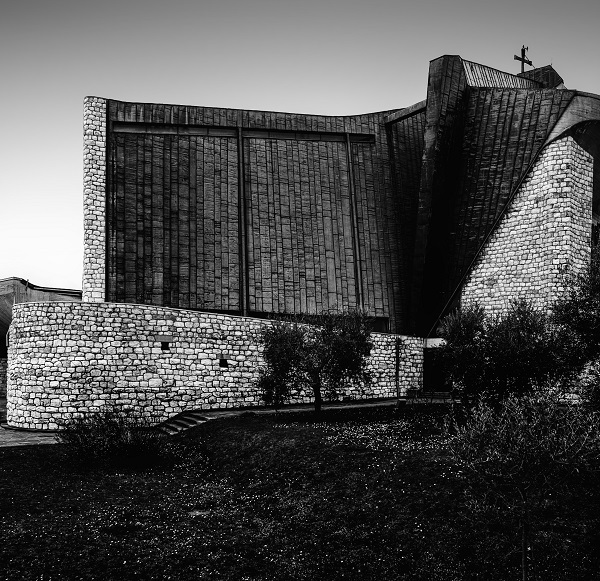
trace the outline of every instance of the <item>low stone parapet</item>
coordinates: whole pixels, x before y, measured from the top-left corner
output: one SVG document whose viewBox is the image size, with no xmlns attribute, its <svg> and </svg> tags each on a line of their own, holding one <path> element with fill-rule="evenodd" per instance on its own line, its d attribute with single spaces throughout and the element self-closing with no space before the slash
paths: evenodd
<svg viewBox="0 0 600 581">
<path fill-rule="evenodd" d="M 159 421 L 188 409 L 240 408 L 264 405 L 257 384 L 259 370 L 264 363 L 259 339 L 261 327 L 270 324 L 267 320 L 141 305 L 106 303 L 29 303 L 15 305 L 10 331 L 7 400 L 7 421 L 10 426 L 37 429 L 56 429 L 59 421 L 80 413 L 112 406 L 126 407 Z M 372 339 L 374 345 L 369 364 L 374 383 L 369 387 L 353 389 L 341 395 L 348 400 L 396 397 L 395 346 L 398 336 L 374 333 Z M 399 378 L 401 393 L 422 383 L 423 339 L 402 336 Z M 312 399 L 306 394 L 300 394 L 290 403 L 308 403 Z"/>
</svg>

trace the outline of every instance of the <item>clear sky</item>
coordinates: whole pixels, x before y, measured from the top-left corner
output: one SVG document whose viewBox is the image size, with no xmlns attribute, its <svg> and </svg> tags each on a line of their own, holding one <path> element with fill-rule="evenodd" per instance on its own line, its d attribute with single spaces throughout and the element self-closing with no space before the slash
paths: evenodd
<svg viewBox="0 0 600 581">
<path fill-rule="evenodd" d="M 17 276 L 48 287 L 81 288 L 82 254 L 82 102 L 86 94 L 124 100 L 324 114 L 345 115 L 405 107 L 425 98 L 429 61 L 444 54 L 452 54 L 513 73 L 521 71 L 513 57 L 525 43 L 530 48 L 528 55 L 536 67 L 551 63 L 564 79 L 567 87 L 600 94 L 600 2 L 596 0 L 294 0 L 17 0 L 2 5 L 0 26 L 0 278 Z"/>
</svg>

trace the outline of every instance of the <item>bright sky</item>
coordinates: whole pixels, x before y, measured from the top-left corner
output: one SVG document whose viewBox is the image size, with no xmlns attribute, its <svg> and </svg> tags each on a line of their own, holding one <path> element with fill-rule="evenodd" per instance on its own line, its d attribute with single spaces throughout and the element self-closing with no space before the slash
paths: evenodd
<svg viewBox="0 0 600 581">
<path fill-rule="evenodd" d="M 567 87 L 600 94 L 600 1 L 591 0 L 246 0 L 17 0 L 4 4 L 0 16 L 0 109 L 3 113 L 0 129 L 0 278 L 16 276 L 47 287 L 81 288 L 82 256 L 82 102 L 86 94 L 122 100 L 338 115 L 346 115 L 405 107 L 425 98 L 429 61 L 444 54 L 452 54 L 513 73 L 521 71 L 513 57 L 525 43 L 530 49 L 528 55 L 536 67 L 551 63 L 564 79 Z"/>
</svg>

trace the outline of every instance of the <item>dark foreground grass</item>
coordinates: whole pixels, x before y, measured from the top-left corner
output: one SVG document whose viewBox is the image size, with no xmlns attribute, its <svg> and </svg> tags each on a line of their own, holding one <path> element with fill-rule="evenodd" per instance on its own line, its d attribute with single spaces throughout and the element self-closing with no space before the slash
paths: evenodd
<svg viewBox="0 0 600 581">
<path fill-rule="evenodd" d="M 84 470 L 65 462 L 60 445 L 0 449 L 0 578 L 15 580 L 106 579 L 316 580 L 320 579 L 395 580 L 502 580 L 519 578 L 520 553 L 518 524 L 506 507 L 481 503 L 484 491 L 469 491 L 467 476 L 450 459 L 441 430 L 444 407 L 411 406 L 398 414 L 393 408 L 324 412 L 317 423 L 310 413 L 261 418 L 250 415 L 211 422 L 185 436 L 209 450 L 209 470 L 204 462 L 174 469 L 118 470 Z M 543 503 L 534 522 L 533 557 L 537 579 L 600 579 L 600 491 L 596 482 L 589 482 Z"/>
</svg>

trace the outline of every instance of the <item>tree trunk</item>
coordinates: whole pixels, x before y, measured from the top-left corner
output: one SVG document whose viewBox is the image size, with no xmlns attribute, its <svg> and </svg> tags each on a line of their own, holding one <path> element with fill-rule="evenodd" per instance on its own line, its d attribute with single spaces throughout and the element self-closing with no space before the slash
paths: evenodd
<svg viewBox="0 0 600 581">
<path fill-rule="evenodd" d="M 314 402 L 315 410 L 315 414 L 320 414 L 322 406 L 322 400 L 320 380 L 313 381 Z"/>
<path fill-rule="evenodd" d="M 521 523 L 521 538 L 522 560 L 522 581 L 528 581 L 529 577 L 529 522 L 528 507 L 527 503 L 528 501 L 526 493 L 520 490 L 522 504 Z"/>
<path fill-rule="evenodd" d="M 528 548 L 528 523 L 524 520 L 522 520 L 521 524 L 522 540 L 522 581 L 528 581 L 529 575 Z"/>
</svg>

